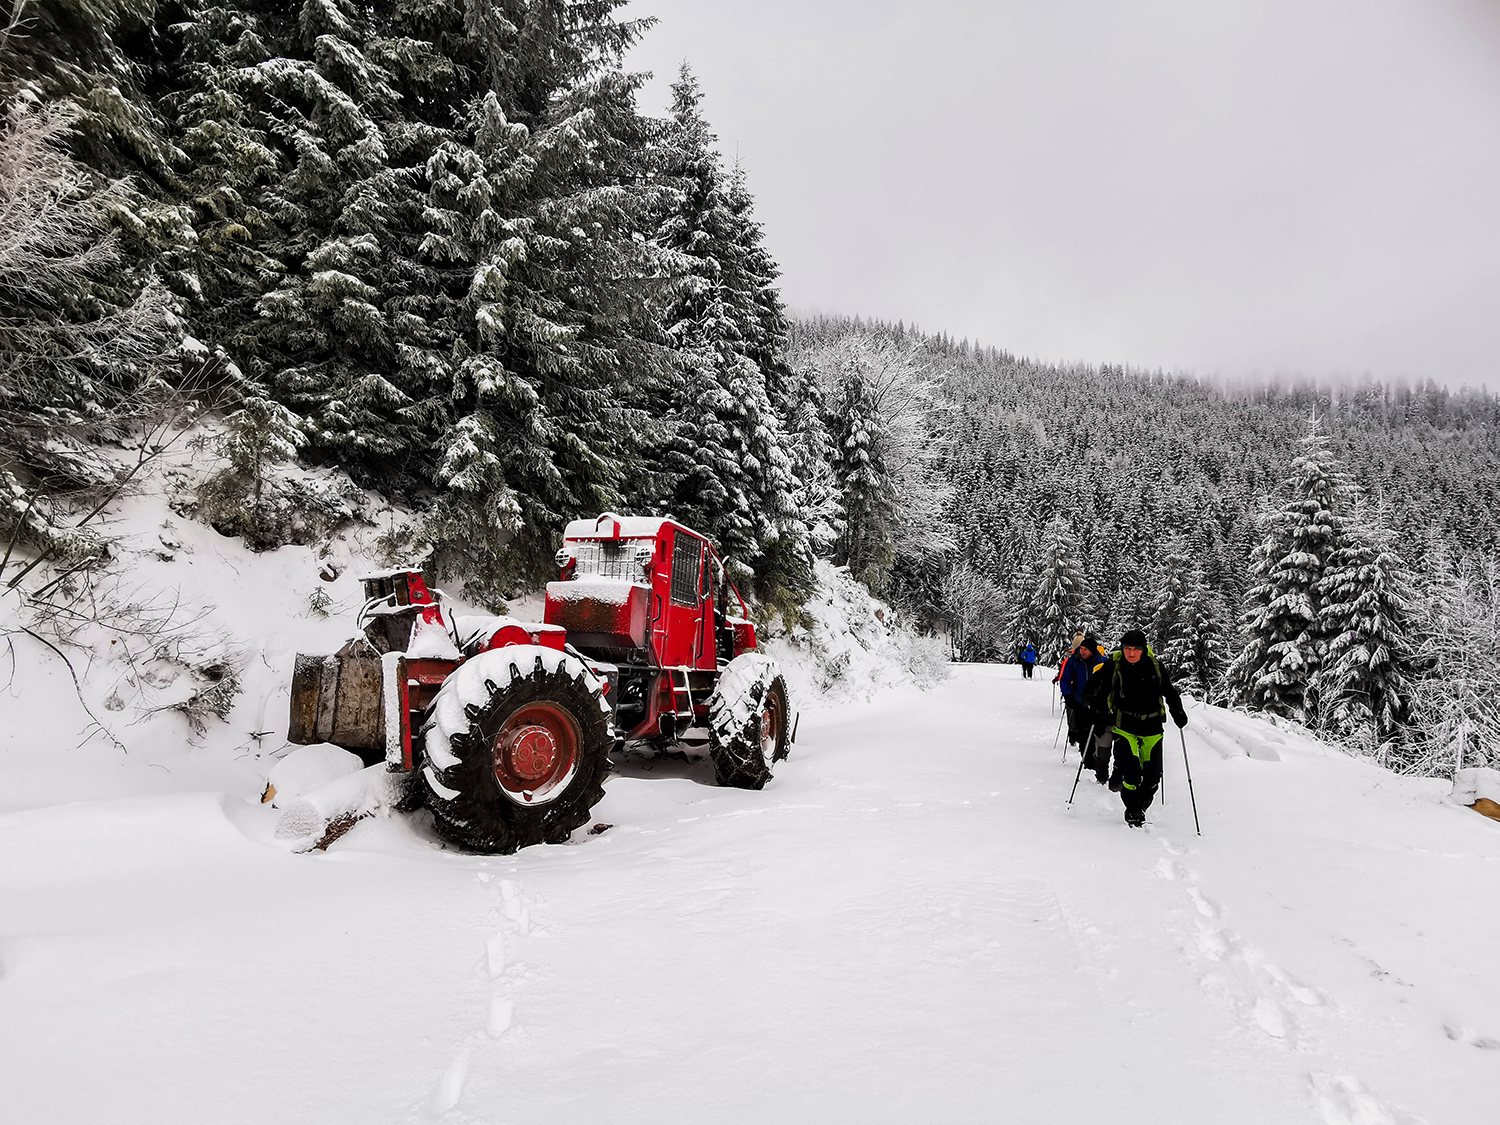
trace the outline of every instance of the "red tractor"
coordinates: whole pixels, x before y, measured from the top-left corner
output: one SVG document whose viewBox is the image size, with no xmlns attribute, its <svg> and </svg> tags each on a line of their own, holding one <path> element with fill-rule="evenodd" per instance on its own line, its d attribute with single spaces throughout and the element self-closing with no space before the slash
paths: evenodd
<svg viewBox="0 0 1500 1125">
<path fill-rule="evenodd" d="M 298 656 L 293 677 L 289 742 L 332 742 L 412 776 L 412 795 L 425 801 L 442 836 L 471 850 L 508 853 L 534 843 L 563 841 L 586 822 L 600 797 L 612 747 L 635 740 L 670 745 L 695 727 L 704 728 L 718 783 L 759 790 L 785 756 L 797 730 L 784 678 L 774 660 L 757 652 L 755 628 L 717 553 L 705 538 L 671 519 L 605 515 L 568 524 L 558 559 L 562 576 L 547 586 L 544 624 L 527 624 L 503 617 L 457 615 L 415 568 L 366 575 L 360 634 L 331 656 Z"/>
</svg>

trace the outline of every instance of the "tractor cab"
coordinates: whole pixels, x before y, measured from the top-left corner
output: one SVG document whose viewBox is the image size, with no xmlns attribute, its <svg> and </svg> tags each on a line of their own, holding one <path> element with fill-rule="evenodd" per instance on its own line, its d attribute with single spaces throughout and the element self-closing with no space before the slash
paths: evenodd
<svg viewBox="0 0 1500 1125">
<path fill-rule="evenodd" d="M 545 624 L 566 628 L 569 644 L 591 660 L 610 666 L 616 725 L 626 739 L 678 735 L 704 717 L 719 667 L 757 646 L 754 626 L 716 551 L 703 536 L 669 518 L 619 516 L 609 513 L 568 523 L 557 559 L 562 575 L 546 587 Z"/>
</svg>

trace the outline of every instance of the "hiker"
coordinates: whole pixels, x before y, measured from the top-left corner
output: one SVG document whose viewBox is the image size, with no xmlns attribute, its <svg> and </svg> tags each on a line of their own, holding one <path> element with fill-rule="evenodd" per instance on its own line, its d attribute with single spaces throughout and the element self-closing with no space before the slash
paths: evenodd
<svg viewBox="0 0 1500 1125">
<path fill-rule="evenodd" d="M 1109 743 L 1105 738 L 1113 724 L 1112 718 L 1104 709 L 1104 699 L 1107 695 L 1107 687 L 1101 675 L 1109 659 L 1109 652 L 1091 636 L 1089 637 L 1091 653 L 1087 658 L 1088 678 L 1079 700 L 1078 743 L 1083 754 L 1084 768 L 1091 769 L 1099 785 L 1107 785 L 1109 778 L 1110 756 Z"/>
<path fill-rule="evenodd" d="M 1065 661 L 1059 675 L 1068 731 L 1068 743 L 1077 745 L 1082 753 L 1086 749 L 1090 723 L 1084 697 L 1091 670 L 1100 660 L 1098 640 L 1090 634 L 1085 633 Z"/>
<path fill-rule="evenodd" d="M 1028 679 L 1033 679 L 1033 671 L 1038 655 L 1034 643 L 1028 643 L 1020 656 L 1023 678 Z"/>
<path fill-rule="evenodd" d="M 1101 663 L 1086 692 L 1096 726 L 1095 744 L 1107 759 L 1112 750 L 1114 764 L 1107 785 L 1122 796 L 1125 823 L 1140 828 L 1161 781 L 1164 719 L 1169 712 L 1178 728 L 1186 726 L 1187 718 L 1179 693 L 1151 649 L 1144 632 L 1135 627 L 1122 636 L 1119 649 Z"/>
<path fill-rule="evenodd" d="M 1082 630 L 1078 630 L 1073 634 L 1072 646 L 1062 658 L 1057 672 L 1053 679 L 1052 684 L 1059 684 L 1070 660 L 1074 658 L 1078 648 L 1084 639 L 1086 633 Z"/>
</svg>

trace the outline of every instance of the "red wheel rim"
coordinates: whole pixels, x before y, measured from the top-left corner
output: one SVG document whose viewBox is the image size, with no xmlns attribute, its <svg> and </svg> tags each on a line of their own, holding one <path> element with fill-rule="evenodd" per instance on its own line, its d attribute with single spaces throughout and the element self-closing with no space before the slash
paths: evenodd
<svg viewBox="0 0 1500 1125">
<path fill-rule="evenodd" d="M 768 693 L 763 703 L 760 726 L 761 746 L 764 762 L 768 768 L 774 763 L 774 757 L 780 741 L 781 721 L 781 709 L 775 696 Z"/>
<path fill-rule="evenodd" d="M 545 803 L 562 792 L 577 770 L 581 734 L 577 723 L 568 711 L 550 702 L 538 702 L 522 707 L 508 717 L 495 738 L 493 749 L 494 772 L 502 792 L 517 804 L 530 805 Z"/>
</svg>

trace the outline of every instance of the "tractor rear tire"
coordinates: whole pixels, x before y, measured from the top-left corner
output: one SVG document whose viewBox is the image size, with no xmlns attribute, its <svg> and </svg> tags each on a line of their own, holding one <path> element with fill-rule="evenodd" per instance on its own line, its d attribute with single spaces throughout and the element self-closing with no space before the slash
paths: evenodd
<svg viewBox="0 0 1500 1125">
<path fill-rule="evenodd" d="M 718 785 L 758 790 L 771 778 L 775 768 L 788 754 L 790 723 L 789 694 L 777 662 L 759 653 L 746 653 L 730 662 L 723 671 L 709 705 L 709 747 Z"/>
<path fill-rule="evenodd" d="M 602 784 L 608 770 L 608 752 L 615 738 L 602 682 L 573 656 L 541 646 L 514 645 L 482 653 L 462 664 L 438 691 L 423 728 L 421 783 L 439 835 L 458 845 L 479 852 L 508 854 L 531 844 L 567 842 L 573 831 L 589 822 L 591 809 L 604 796 Z"/>
</svg>

